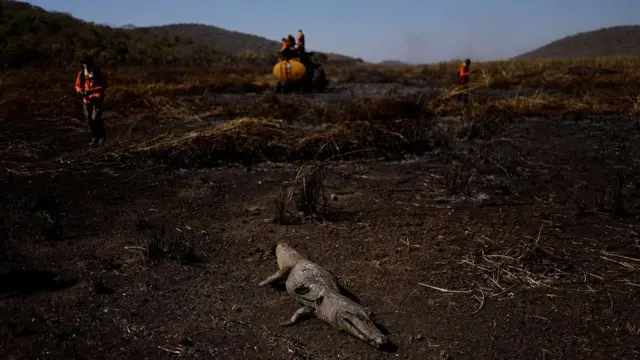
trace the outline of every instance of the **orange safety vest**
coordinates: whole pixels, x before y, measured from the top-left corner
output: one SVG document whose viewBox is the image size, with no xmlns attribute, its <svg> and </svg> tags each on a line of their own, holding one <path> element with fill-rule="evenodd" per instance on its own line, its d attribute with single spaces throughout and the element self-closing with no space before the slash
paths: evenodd
<svg viewBox="0 0 640 360">
<path fill-rule="evenodd" d="M 470 77 L 471 73 L 469 69 L 466 65 L 465 63 L 462 63 L 458 71 L 458 80 L 459 84 L 467 84 L 469 80 L 469 75 Z"/>
<path fill-rule="evenodd" d="M 84 102 L 88 102 L 91 100 L 104 100 L 104 91 L 108 88 L 108 84 L 106 76 L 101 70 L 94 70 L 100 72 L 98 79 L 90 79 L 83 76 L 84 70 L 83 70 L 78 73 L 75 83 L 76 92 L 85 91 L 94 91 L 93 93 L 87 96 L 83 100 Z"/>
</svg>

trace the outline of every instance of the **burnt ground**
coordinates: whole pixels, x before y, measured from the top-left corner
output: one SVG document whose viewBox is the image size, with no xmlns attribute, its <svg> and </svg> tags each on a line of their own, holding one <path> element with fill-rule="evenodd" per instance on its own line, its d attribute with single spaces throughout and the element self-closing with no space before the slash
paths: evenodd
<svg viewBox="0 0 640 360">
<path fill-rule="evenodd" d="M 3 358 L 147 359 L 202 358 L 231 359 L 553 359 L 633 359 L 640 354 L 640 242 L 640 182 L 637 164 L 639 133 L 629 122 L 616 119 L 569 121 L 554 119 L 515 119 L 488 140 L 457 140 L 454 147 L 400 162 L 362 161 L 328 163 L 324 186 L 329 207 L 320 217 L 280 225 L 273 221 L 282 183 L 294 179 L 298 167 L 285 164 L 219 167 L 211 169 L 174 169 L 151 162 L 134 161 L 108 147 L 101 151 L 84 149 L 84 126 L 73 121 L 44 127 L 48 119 L 33 119 L 33 124 L 4 124 L 46 154 L 30 165 L 15 159 L 3 162 L 2 193 L 4 233 L 0 302 Z M 256 284 L 277 269 L 271 248 L 283 240 L 338 275 L 341 284 L 375 312 L 378 323 L 388 331 L 397 349 L 382 352 L 312 319 L 290 328 L 277 326 L 298 308 L 293 299 L 276 288 L 259 288 Z M 112 124 L 115 142 L 126 142 L 126 128 Z"/>
</svg>

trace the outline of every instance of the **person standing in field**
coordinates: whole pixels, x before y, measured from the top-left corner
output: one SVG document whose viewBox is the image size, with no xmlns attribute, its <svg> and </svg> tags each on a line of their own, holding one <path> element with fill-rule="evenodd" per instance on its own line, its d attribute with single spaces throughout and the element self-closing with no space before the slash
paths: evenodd
<svg viewBox="0 0 640 360">
<path fill-rule="evenodd" d="M 465 105 L 468 103 L 469 96 L 468 91 L 468 85 L 469 79 L 473 72 L 470 70 L 470 66 L 471 62 L 470 59 L 466 59 L 460 66 L 458 70 L 458 83 L 461 87 L 462 93 L 458 95 L 459 100 L 462 100 Z"/>
<path fill-rule="evenodd" d="M 470 68 L 471 61 L 467 58 L 460 66 L 458 70 L 458 83 L 460 86 L 462 91 L 458 96 L 458 100 L 461 100 L 463 103 L 463 108 L 462 121 L 465 126 L 470 124 L 470 112 L 471 110 L 469 104 L 469 91 L 468 87 L 469 79 L 472 73 L 473 73 Z"/>
<path fill-rule="evenodd" d="M 92 139 L 89 145 L 102 145 L 106 137 L 106 132 L 102 118 L 103 112 L 103 102 L 108 84 L 106 76 L 96 64 L 91 56 L 85 56 L 82 61 L 83 69 L 78 74 L 75 83 L 76 92 L 82 97 L 84 115 L 87 121 L 92 135 Z"/>
</svg>

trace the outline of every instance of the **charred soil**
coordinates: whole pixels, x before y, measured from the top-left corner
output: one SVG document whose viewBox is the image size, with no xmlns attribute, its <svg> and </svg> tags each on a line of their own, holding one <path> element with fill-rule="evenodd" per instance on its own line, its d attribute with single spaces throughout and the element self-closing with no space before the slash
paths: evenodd
<svg viewBox="0 0 640 360">
<path fill-rule="evenodd" d="M 225 103 L 217 96 L 173 99 L 170 106 L 160 98 L 144 97 L 153 110 L 125 110 L 123 97 L 113 98 L 107 120 L 110 141 L 102 148 L 86 149 L 85 125 L 75 116 L 71 100 L 57 116 L 25 111 L 30 103 L 13 100 L 2 124 L 2 135 L 10 145 L 2 148 L 2 271 L 0 278 L 1 351 L 7 357 L 138 359 L 187 358 L 255 359 L 515 359 L 549 358 L 630 359 L 639 357 L 640 311 L 636 301 L 640 294 L 640 178 L 637 163 L 640 132 L 626 116 L 590 115 L 584 105 L 569 115 L 521 116 L 522 105 L 504 102 L 477 106 L 474 123 L 460 126 L 451 104 L 437 107 L 426 94 L 420 99 L 342 104 L 338 110 L 325 104 L 286 105 L 296 116 L 283 110 L 269 120 L 284 100 Z M 278 242 L 288 242 L 337 275 L 342 286 L 372 310 L 397 347 L 395 353 L 380 351 L 312 319 L 287 329 L 277 326 L 298 308 L 291 297 L 276 288 L 259 288 L 257 284 L 277 269 L 271 249 Z M 232 164 L 211 156 L 230 148 L 242 155 Z M 280 149 L 277 156 L 264 152 L 267 147 Z"/>
</svg>

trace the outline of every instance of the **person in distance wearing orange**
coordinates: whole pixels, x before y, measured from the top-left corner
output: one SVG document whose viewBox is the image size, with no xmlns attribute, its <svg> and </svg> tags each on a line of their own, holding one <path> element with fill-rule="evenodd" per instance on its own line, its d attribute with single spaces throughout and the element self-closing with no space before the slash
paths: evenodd
<svg viewBox="0 0 640 360">
<path fill-rule="evenodd" d="M 462 102 L 466 105 L 468 102 L 469 97 L 468 92 L 468 84 L 470 76 L 474 73 L 470 69 L 471 60 L 467 58 L 460 66 L 458 70 L 458 84 L 461 85 L 462 89 L 465 92 L 458 95 L 458 99 L 464 101 Z"/>
<path fill-rule="evenodd" d="M 84 115 L 88 123 L 92 135 L 92 139 L 89 145 L 102 145 L 106 137 L 106 133 L 102 117 L 103 113 L 103 103 L 106 90 L 108 86 L 107 77 L 96 64 L 91 56 L 85 56 L 82 61 L 83 69 L 78 74 L 75 83 L 76 92 L 82 97 Z"/>
</svg>

